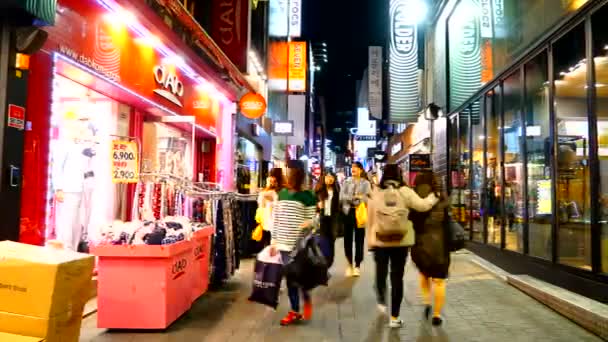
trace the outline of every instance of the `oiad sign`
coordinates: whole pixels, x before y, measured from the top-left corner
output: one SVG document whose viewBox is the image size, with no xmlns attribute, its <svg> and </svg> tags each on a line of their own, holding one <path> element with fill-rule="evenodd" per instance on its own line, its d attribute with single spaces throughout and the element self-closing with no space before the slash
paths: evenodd
<svg viewBox="0 0 608 342">
<path fill-rule="evenodd" d="M 165 66 L 155 66 L 153 70 L 155 80 L 157 84 L 160 88 L 154 90 L 154 94 L 155 93 L 172 102 L 180 107 L 184 106 L 179 98 L 183 97 L 184 93 L 184 87 L 183 83 L 179 80 L 177 76 L 174 72 L 170 72 Z"/>
<path fill-rule="evenodd" d="M 265 100 L 263 96 L 259 94 L 255 93 L 249 93 L 244 95 L 239 102 L 240 112 L 247 118 L 252 119 L 256 119 L 264 115 L 266 111 L 267 105 Z"/>
<path fill-rule="evenodd" d="M 420 107 L 419 102 L 420 92 L 418 78 L 418 51 L 417 20 L 414 6 L 419 6 L 418 0 L 391 0 L 389 12 L 390 20 L 389 65 L 389 105 L 390 111 L 389 116 L 390 122 L 407 122 L 416 121 Z"/>
</svg>

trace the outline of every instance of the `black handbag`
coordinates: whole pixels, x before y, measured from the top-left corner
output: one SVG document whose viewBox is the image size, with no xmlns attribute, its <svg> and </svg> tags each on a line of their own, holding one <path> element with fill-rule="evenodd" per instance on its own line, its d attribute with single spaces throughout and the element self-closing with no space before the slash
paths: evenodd
<svg viewBox="0 0 608 342">
<path fill-rule="evenodd" d="M 463 227 L 457 222 L 450 218 L 447 222 L 448 238 L 448 247 L 450 252 L 457 251 L 464 248 L 466 239 L 466 233 Z"/>
</svg>

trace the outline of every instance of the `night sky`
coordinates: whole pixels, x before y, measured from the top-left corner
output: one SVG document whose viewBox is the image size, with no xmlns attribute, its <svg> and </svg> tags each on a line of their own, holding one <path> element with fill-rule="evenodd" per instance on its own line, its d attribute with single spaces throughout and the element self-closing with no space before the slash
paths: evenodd
<svg viewBox="0 0 608 342">
<path fill-rule="evenodd" d="M 327 101 L 328 120 L 336 111 L 353 110 L 355 106 L 355 95 L 356 81 L 362 78 L 363 72 L 367 65 L 367 46 L 376 44 L 384 45 L 387 30 L 385 26 L 388 0 L 303 0 L 303 37 L 314 42 L 325 41 L 328 46 L 328 55 L 329 65 L 318 75 L 318 92 L 326 97 Z"/>
</svg>

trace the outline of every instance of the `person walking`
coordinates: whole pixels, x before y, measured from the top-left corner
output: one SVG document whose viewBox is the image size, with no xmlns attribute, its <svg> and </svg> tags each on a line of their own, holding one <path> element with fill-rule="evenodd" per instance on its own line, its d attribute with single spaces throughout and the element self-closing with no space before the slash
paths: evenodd
<svg viewBox="0 0 608 342">
<path fill-rule="evenodd" d="M 422 197 L 432 194 L 440 195 L 441 200 L 429 212 L 410 211 L 409 218 L 413 223 L 416 234 L 416 243 L 412 250 L 412 259 L 420 273 L 420 285 L 425 307 L 424 316 L 428 321 L 432 311 L 432 324 L 436 326 L 442 324 L 441 312 L 445 302 L 446 281 L 450 264 L 450 254 L 448 246 L 447 217 L 447 209 L 450 203 L 446 195 L 441 193 L 440 189 L 432 172 L 424 172 L 417 175 L 415 179 L 415 192 Z M 431 284 L 434 301 L 434 307 L 431 303 Z"/>
<path fill-rule="evenodd" d="M 288 169 L 287 183 L 285 188 L 279 191 L 278 195 L 278 199 L 274 207 L 274 223 L 271 231 L 272 237 L 270 254 L 274 255 L 279 252 L 285 265 L 290 262 L 290 254 L 294 250 L 299 239 L 303 237 L 305 229 L 311 226 L 316 212 L 316 200 L 315 195 L 310 191 L 303 190 L 305 179 L 304 167 L 294 166 Z M 289 325 L 302 320 L 310 320 L 312 316 L 312 304 L 310 294 L 306 291 L 297 287 L 293 286 L 288 283 L 288 295 L 291 307 L 291 311 L 280 321 L 281 325 Z M 300 291 L 304 300 L 303 315 L 300 311 Z"/>
<path fill-rule="evenodd" d="M 360 276 L 360 268 L 364 255 L 364 249 L 365 229 L 358 224 L 356 216 L 356 210 L 358 206 L 366 203 L 372 187 L 367 179 L 362 163 L 356 162 L 352 164 L 352 177 L 345 180 L 340 194 L 340 199 L 345 217 L 343 221 L 344 227 L 344 249 L 348 264 L 346 271 L 346 277 Z M 354 264 L 353 262 L 353 239 L 355 246 Z"/>
<path fill-rule="evenodd" d="M 386 279 L 388 275 L 390 266 L 391 294 L 390 320 L 389 325 L 392 329 L 403 326 L 403 322 L 400 318 L 400 310 L 404 289 L 403 280 L 409 247 L 414 245 L 415 238 L 412 223 L 408 218 L 410 208 L 420 211 L 428 211 L 437 203 L 438 199 L 433 193 L 423 199 L 411 189 L 405 185 L 401 171 L 397 165 L 388 163 L 385 167 L 378 189 L 374 190 L 368 203 L 368 226 L 367 233 L 368 245 L 374 253 L 376 268 L 376 291 L 378 308 L 382 313 L 386 313 Z"/>
<path fill-rule="evenodd" d="M 326 173 L 319 181 L 315 190 L 317 198 L 317 204 L 320 221 L 320 232 L 321 240 L 319 244 L 327 260 L 328 268 L 332 266 L 335 254 L 335 240 L 337 236 L 340 222 L 340 192 L 336 176 L 331 173 Z"/>
<path fill-rule="evenodd" d="M 278 168 L 273 168 L 270 172 L 267 182 L 267 185 L 265 189 L 259 193 L 258 200 L 258 207 L 261 213 L 262 227 L 263 228 L 262 243 L 264 247 L 269 245 L 271 240 L 271 229 L 273 225 L 273 216 L 274 206 L 278 199 L 278 192 L 285 187 L 285 183 L 282 169 Z"/>
</svg>

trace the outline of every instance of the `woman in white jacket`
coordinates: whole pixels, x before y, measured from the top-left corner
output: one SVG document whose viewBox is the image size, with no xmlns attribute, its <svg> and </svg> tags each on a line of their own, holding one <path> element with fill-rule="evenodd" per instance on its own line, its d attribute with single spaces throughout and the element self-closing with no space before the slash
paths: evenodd
<svg viewBox="0 0 608 342">
<path fill-rule="evenodd" d="M 400 307 L 403 296 L 403 279 L 409 248 L 415 243 L 415 234 L 412 223 L 408 218 L 410 208 L 422 212 L 428 211 L 437 203 L 438 199 L 436 195 L 432 194 L 425 198 L 420 198 L 415 191 L 406 186 L 403 180 L 402 173 L 398 166 L 394 164 L 385 165 L 384 172 L 378 188 L 374 190 L 368 203 L 368 214 L 367 239 L 369 248 L 373 250 L 376 264 L 376 286 L 378 307 L 381 312 L 386 312 L 386 279 L 390 268 L 391 290 L 391 312 L 390 327 L 395 328 L 401 327 L 403 322 L 400 318 Z"/>
<path fill-rule="evenodd" d="M 274 168 L 270 172 L 267 182 L 267 187 L 259 193 L 258 200 L 258 207 L 261 212 L 262 227 L 264 231 L 262 239 L 263 246 L 269 245 L 271 240 L 271 232 L 273 225 L 273 215 L 274 207 L 278 199 L 278 192 L 285 187 L 285 183 L 282 169 L 278 168 Z"/>
</svg>

